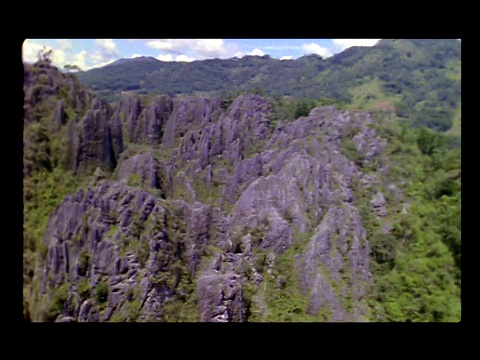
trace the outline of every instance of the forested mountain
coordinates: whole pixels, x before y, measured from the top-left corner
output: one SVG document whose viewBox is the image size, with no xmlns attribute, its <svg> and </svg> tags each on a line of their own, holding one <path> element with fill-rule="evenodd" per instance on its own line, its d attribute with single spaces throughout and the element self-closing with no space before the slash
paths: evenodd
<svg viewBox="0 0 480 360">
<path fill-rule="evenodd" d="M 328 99 L 346 103 L 352 109 L 390 108 L 395 110 L 397 116 L 409 121 L 413 126 L 423 126 L 442 131 L 450 129 L 455 118 L 459 116 L 461 90 L 460 85 L 460 66 L 461 44 L 458 40 L 399 39 L 395 40 L 382 40 L 372 47 L 352 47 L 327 59 L 314 55 L 305 56 L 295 60 L 280 60 L 264 56 L 247 56 L 240 58 L 203 60 L 188 63 L 174 62 L 163 62 L 150 57 L 123 59 L 109 65 L 77 74 L 81 83 L 96 90 L 98 94 L 111 101 L 119 100 L 121 91 L 130 91 L 142 94 L 153 92 L 173 96 L 211 93 L 218 95 L 233 91 L 260 91 L 270 96 L 290 96 L 317 100 Z"/>
<path fill-rule="evenodd" d="M 34 64 L 24 64 L 24 267 L 23 307 L 26 321 L 66 321 L 317 322 L 460 321 L 461 311 L 461 151 L 456 136 L 423 127 L 410 127 L 415 112 L 407 105 L 408 111 L 402 114 L 363 97 L 368 86 L 352 95 L 350 103 L 324 98 L 286 98 L 244 91 L 192 96 L 171 96 L 167 94 L 123 94 L 118 101 L 109 102 L 80 84 L 75 74 L 63 74 L 44 57 Z M 329 74 L 346 68 L 351 60 L 360 70 L 368 49 L 354 48 L 325 61 L 311 56 L 287 63 L 330 64 Z M 379 55 L 392 50 L 395 64 L 404 48 L 405 58 L 426 64 L 426 60 L 407 46 L 418 46 L 415 41 L 381 41 L 375 48 Z M 435 60 L 424 67 L 423 73 L 456 74 L 459 83 L 459 59 L 443 49 L 445 58 L 452 57 L 442 69 Z M 98 71 L 129 66 L 174 66 L 151 59 L 122 60 Z M 406 91 L 384 99 L 387 90 L 379 85 L 376 102 L 408 96 Z M 280 64 L 277 60 L 249 57 L 237 60 Z M 369 110 L 352 108 L 364 100 Z M 428 44 L 437 50 L 443 42 Z M 436 105 L 446 109 L 451 105 L 441 102 Z M 212 60 L 211 64 L 225 62 L 235 60 Z M 425 86 L 416 81 L 412 88 Z"/>
</svg>

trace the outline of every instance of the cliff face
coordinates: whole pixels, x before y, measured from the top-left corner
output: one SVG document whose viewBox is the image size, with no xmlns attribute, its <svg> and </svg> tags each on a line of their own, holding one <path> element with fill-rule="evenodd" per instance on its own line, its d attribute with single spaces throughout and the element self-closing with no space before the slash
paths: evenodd
<svg viewBox="0 0 480 360">
<path fill-rule="evenodd" d="M 253 308 L 259 313 L 257 320 L 266 319 L 269 312 L 268 291 L 281 291 L 283 274 L 278 274 L 278 261 L 294 248 L 298 250 L 288 267 L 307 306 L 307 316 L 335 321 L 361 321 L 368 311 L 364 298 L 371 284 L 369 269 L 369 244 L 355 200 L 359 188 L 372 197 L 367 200 L 379 216 L 385 216 L 388 205 L 379 190 L 374 173 L 388 171 L 383 153 L 387 143 L 376 133 L 372 115 L 367 112 L 342 112 L 331 106 L 316 108 L 307 116 L 287 124 L 271 125 L 272 103 L 258 95 L 242 95 L 226 108 L 218 99 L 195 97 L 176 99 L 163 96 L 146 101 L 137 97 L 125 98 L 113 108 L 98 99 L 89 100 L 89 109 L 79 116 L 67 118 L 60 102 L 52 122 L 65 131 L 68 167 L 79 176 L 85 176 L 98 166 L 95 179 L 64 199 L 49 218 L 44 240 L 47 251 L 44 266 L 38 270 L 39 290 L 48 301 L 60 298 L 60 305 L 53 314 L 56 321 L 250 321 Z"/>
</svg>

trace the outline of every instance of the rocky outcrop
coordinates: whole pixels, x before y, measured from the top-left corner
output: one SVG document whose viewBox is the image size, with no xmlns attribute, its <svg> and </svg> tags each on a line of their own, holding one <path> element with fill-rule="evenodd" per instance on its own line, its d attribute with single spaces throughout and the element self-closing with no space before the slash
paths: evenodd
<svg viewBox="0 0 480 360">
<path fill-rule="evenodd" d="M 173 106 L 173 102 L 171 98 L 167 96 L 160 96 L 153 99 L 148 106 L 143 106 L 140 97 L 130 96 L 122 99 L 116 107 L 114 111 L 114 118 L 119 120 L 123 123 L 127 133 L 129 141 L 137 143 L 158 144 L 162 140 L 164 125 L 172 112 Z"/>
<path fill-rule="evenodd" d="M 185 136 L 190 127 L 200 128 L 203 124 L 213 122 L 219 117 L 219 101 L 203 97 L 186 97 L 188 98 L 178 100 L 172 112 L 165 125 L 165 131 L 163 135 L 163 143 L 168 147 L 175 145 L 175 139 Z"/>
<path fill-rule="evenodd" d="M 370 202 L 378 217 L 385 217 L 387 214 L 386 206 L 386 201 L 384 197 L 382 192 L 378 192 L 373 198 Z"/>
<path fill-rule="evenodd" d="M 126 184 L 129 180 L 132 174 L 138 175 L 142 181 L 137 185 L 148 187 L 155 189 L 161 189 L 160 178 L 158 172 L 158 163 L 151 152 L 139 154 L 129 158 L 122 163 L 118 171 L 118 179 Z"/>
<path fill-rule="evenodd" d="M 242 95 L 225 111 L 221 108 L 219 100 L 213 100 L 202 98 L 189 98 L 179 101 L 175 109 L 166 124 L 163 142 L 165 146 L 170 147 L 174 145 L 174 138 L 183 137 L 179 150 L 180 164 L 184 165 L 190 161 L 195 161 L 194 171 L 200 171 L 210 164 L 220 159 L 234 167 L 247 155 L 252 155 L 260 150 L 259 145 L 265 142 L 269 134 L 269 120 L 268 116 L 271 112 L 271 105 L 267 100 L 257 95 Z"/>
<path fill-rule="evenodd" d="M 41 61 L 33 65 L 25 64 L 24 89 L 24 120 L 27 127 L 35 128 L 39 122 L 42 129 L 49 129 L 46 138 L 50 141 L 56 141 L 55 152 L 66 150 L 61 156 L 55 154 L 61 163 L 66 162 L 66 167 L 77 174 L 93 171 L 97 167 L 112 170 L 116 167 L 117 158 L 123 150 L 122 130 L 117 118 L 112 117 L 112 111 L 109 105 L 105 102 L 79 86 L 75 78 L 61 72 L 47 61 Z M 31 151 L 28 147 L 34 143 L 27 140 L 27 152 Z M 66 149 L 62 149 L 62 145 L 66 141 Z M 31 133 L 27 129 L 26 133 Z"/>
<path fill-rule="evenodd" d="M 78 175 L 94 174 L 94 182 L 66 198 L 50 216 L 44 240 L 47 251 L 44 270 L 40 275 L 41 291 L 54 302 L 62 286 L 68 285 L 68 297 L 63 299 L 56 321 L 155 321 L 175 318 L 178 309 L 174 304 L 183 304 L 195 313 L 188 315 L 190 320 L 220 322 L 249 320 L 249 307 L 254 303 L 258 305 L 261 320 L 269 313 L 267 283 L 284 285 L 286 280 L 275 275 L 277 260 L 296 244 L 303 244 L 292 266 L 300 292 L 308 300 L 307 312 L 309 316 L 329 321 L 361 321 L 367 312 L 364 298 L 370 288 L 369 243 L 355 202 L 359 189 L 367 189 L 371 208 L 380 218 L 386 216 L 388 203 L 378 189 L 380 180 L 373 173 L 366 175 L 365 170 L 383 171 L 386 161 L 379 161 L 387 144 L 376 133 L 372 115 L 366 112 L 342 112 L 331 106 L 313 109 L 309 115 L 288 123 L 280 123 L 273 129 L 271 124 L 272 106 L 270 101 L 258 95 L 241 95 L 226 109 L 219 99 L 203 97 L 172 98 L 164 96 L 147 99 L 134 96 L 124 97 L 114 109 L 98 98 L 81 95 L 72 84 L 70 88 L 71 99 L 57 101 L 51 124 L 59 132 L 65 125 L 68 153 L 67 165 Z M 70 119 L 72 108 L 86 104 L 87 108 Z M 402 198 L 393 183 L 388 188 L 391 196 Z M 245 296 L 247 287 L 254 295 Z"/>
<path fill-rule="evenodd" d="M 232 204 L 234 204 L 238 198 L 243 192 L 247 186 L 260 177 L 263 173 L 262 157 L 258 154 L 253 157 L 242 161 L 235 168 L 233 175 L 227 180 L 223 189 L 223 196 L 222 200 Z"/>
<path fill-rule="evenodd" d="M 230 321 L 240 322 L 245 321 L 244 306 L 245 306 L 242 293 L 241 277 L 237 274 L 232 272 L 220 273 L 216 270 L 209 272 L 203 272 L 197 283 L 197 291 L 199 300 L 199 313 L 201 314 L 200 321 L 207 322 L 232 322 Z"/>
<path fill-rule="evenodd" d="M 209 207 L 199 203 L 191 205 L 183 201 L 175 201 L 168 204 L 168 211 L 155 197 L 144 190 L 106 181 L 101 179 L 94 188 L 80 189 L 77 193 L 66 198 L 50 217 L 45 236 L 45 243 L 48 248 L 45 270 L 41 278 L 41 290 L 46 293 L 52 292 L 62 284 L 69 283 L 72 293 L 88 292 L 88 298 L 67 301 L 57 321 L 64 321 L 71 317 L 76 321 L 139 320 L 152 321 L 163 317 L 162 303 L 178 294 L 176 287 L 186 273 L 194 276 L 198 270 L 201 260 L 210 241 L 211 212 Z M 103 300 L 99 294 L 103 286 L 105 291 Z M 232 300 L 234 295 L 227 295 L 224 301 Z M 185 273 L 177 272 L 183 268 Z"/>
<path fill-rule="evenodd" d="M 52 108 L 54 113 L 51 125 L 54 131 L 59 131 L 58 123 L 64 125 L 67 120 L 65 110 L 69 107 L 82 114 L 90 108 L 91 101 L 96 97 L 89 92 L 80 87 L 76 79 L 69 76 L 61 72 L 47 61 L 39 61 L 34 65 L 24 64 L 24 117 L 27 122 L 34 120 L 38 121 L 47 113 L 46 109 Z M 36 105 L 43 104 L 43 109 L 40 110 Z"/>
<path fill-rule="evenodd" d="M 62 126 L 66 124 L 67 120 L 67 116 L 65 112 L 65 103 L 63 100 L 59 100 L 55 109 L 54 112 L 52 120 L 52 127 L 54 131 L 56 131 L 60 130 Z"/>
<path fill-rule="evenodd" d="M 165 227 L 165 210 L 154 197 L 143 190 L 130 188 L 116 183 L 109 183 L 103 180 L 95 188 L 81 189 L 75 194 L 67 197 L 51 216 L 46 232 L 45 241 L 49 249 L 42 281 L 43 290 L 56 287 L 63 283 L 71 283 L 77 290 L 81 288 L 92 296 L 63 310 L 78 321 L 86 321 L 105 320 L 116 312 L 120 319 L 128 319 L 132 307 L 129 302 L 137 299 L 138 316 L 142 314 L 143 304 L 148 303 L 148 309 L 157 308 L 165 299 L 166 295 L 171 294 L 171 289 L 161 283 L 157 288 L 153 278 L 162 272 L 168 271 L 168 254 L 156 255 L 170 247 Z M 104 299 L 99 294 L 103 285 L 106 290 Z M 146 310 L 144 316 L 155 315 Z M 142 232 L 145 227 L 148 231 Z M 131 298 L 135 294 L 136 299 Z"/>
<path fill-rule="evenodd" d="M 96 103 L 97 108 L 88 111 L 84 118 L 79 121 L 77 119 L 69 123 L 67 134 L 69 167 L 76 173 L 80 173 L 92 168 L 101 167 L 111 170 L 115 168 L 117 163 L 114 146 L 115 141 L 118 152 L 120 150 L 119 145 L 122 141 L 121 138 L 122 134 L 117 131 L 115 134 L 118 137 L 114 140 L 110 128 L 108 108 L 106 104 L 103 106 Z"/>
<path fill-rule="evenodd" d="M 360 300 L 365 296 L 369 280 L 369 246 L 357 209 L 346 203 L 343 208 L 331 207 L 320 224 L 316 229 L 306 249 L 301 256 L 302 260 L 298 265 L 300 270 L 302 285 L 309 297 L 309 313 L 316 314 L 323 308 L 327 308 L 331 316 L 326 320 L 339 321 L 359 321 L 361 315 L 366 313 L 366 307 L 360 304 Z"/>
<path fill-rule="evenodd" d="M 118 116 L 114 114 L 110 119 L 108 125 L 110 132 L 112 140 L 112 145 L 115 159 L 119 159 L 121 154 L 124 150 L 123 137 L 123 132 L 121 122 Z"/>
</svg>

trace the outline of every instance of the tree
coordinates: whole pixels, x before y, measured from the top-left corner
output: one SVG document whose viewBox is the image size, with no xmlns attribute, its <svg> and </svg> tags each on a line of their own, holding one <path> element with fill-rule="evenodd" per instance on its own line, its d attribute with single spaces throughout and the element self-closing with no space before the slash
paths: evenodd
<svg viewBox="0 0 480 360">
<path fill-rule="evenodd" d="M 395 115 L 398 117 L 404 117 L 408 116 L 409 112 L 409 109 L 407 105 L 402 101 L 397 101 L 394 106 L 395 106 Z"/>
<path fill-rule="evenodd" d="M 42 46 L 44 47 L 42 49 L 38 51 L 37 57 L 39 62 L 46 62 L 50 64 L 52 61 L 53 54 L 53 50 L 52 49 L 48 49 L 48 51 L 46 46 Z"/>
<path fill-rule="evenodd" d="M 422 153 L 431 157 L 434 151 L 434 150 L 441 147 L 445 141 L 443 136 L 436 132 L 425 127 L 421 127 L 418 132 L 417 139 L 417 144 Z"/>
<path fill-rule="evenodd" d="M 308 116 L 310 112 L 315 106 L 315 105 L 314 101 L 310 101 L 306 99 L 299 99 L 296 104 L 295 108 L 295 112 L 294 115 L 296 120 L 300 117 L 304 116 Z"/>
<path fill-rule="evenodd" d="M 81 68 L 76 65 L 74 65 L 66 64 L 65 66 L 64 64 L 64 69 L 68 72 L 73 72 L 82 71 Z"/>
</svg>

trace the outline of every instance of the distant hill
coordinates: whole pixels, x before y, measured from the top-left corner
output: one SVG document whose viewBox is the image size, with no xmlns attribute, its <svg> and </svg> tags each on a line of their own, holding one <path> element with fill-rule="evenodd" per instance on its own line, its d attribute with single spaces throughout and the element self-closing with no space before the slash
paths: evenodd
<svg viewBox="0 0 480 360">
<path fill-rule="evenodd" d="M 411 40 L 382 40 L 372 47 L 352 47 L 325 60 L 317 55 L 309 55 L 293 60 L 280 60 L 265 56 L 245 56 L 241 58 L 217 59 L 189 62 L 163 62 L 151 57 L 142 57 L 131 59 L 121 59 L 109 65 L 77 74 L 79 81 L 93 90 L 110 102 L 119 101 L 122 92 L 167 94 L 171 96 L 212 93 L 223 95 L 232 91 L 259 91 L 271 96 L 292 96 L 297 98 L 330 99 L 348 104 L 349 108 L 394 110 L 397 117 L 410 121 L 413 126 L 424 126 L 441 131 L 447 131 L 452 127 L 454 118 L 458 117 L 461 94 L 461 44 L 457 39 Z"/>
</svg>

